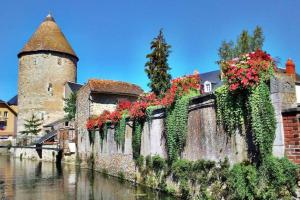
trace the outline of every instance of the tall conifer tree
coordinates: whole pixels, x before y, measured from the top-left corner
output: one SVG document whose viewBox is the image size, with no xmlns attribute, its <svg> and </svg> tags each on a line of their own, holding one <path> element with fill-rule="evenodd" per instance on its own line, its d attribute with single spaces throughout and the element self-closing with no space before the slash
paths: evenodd
<svg viewBox="0 0 300 200">
<path fill-rule="evenodd" d="M 171 76 L 169 73 L 170 68 L 168 64 L 168 58 L 170 51 L 171 46 L 166 43 L 162 30 L 161 29 L 157 37 L 152 40 L 151 44 L 151 48 L 152 52 L 146 56 L 149 60 L 148 61 L 145 65 L 145 71 L 150 81 L 151 82 L 147 84 L 156 95 L 160 95 L 164 93 L 170 86 Z"/>
<path fill-rule="evenodd" d="M 244 30 L 243 30 L 237 42 L 236 51 L 238 55 L 237 56 L 241 54 L 248 53 L 251 51 L 251 43 L 250 45 L 251 41 L 251 36 L 249 36 L 248 31 Z"/>
<path fill-rule="evenodd" d="M 251 49 L 252 51 L 256 51 L 258 49 L 262 49 L 262 48 L 264 41 L 264 37 L 263 32 L 261 27 L 257 26 L 254 31 L 253 34 L 251 44 Z"/>
</svg>

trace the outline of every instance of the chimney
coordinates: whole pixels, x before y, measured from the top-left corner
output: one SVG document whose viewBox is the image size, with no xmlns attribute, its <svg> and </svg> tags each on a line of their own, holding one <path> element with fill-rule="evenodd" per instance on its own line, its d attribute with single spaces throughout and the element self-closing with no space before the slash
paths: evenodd
<svg viewBox="0 0 300 200">
<path fill-rule="evenodd" d="M 289 58 L 286 63 L 286 74 L 294 78 L 294 79 L 296 78 L 295 65 L 293 61 Z"/>
</svg>

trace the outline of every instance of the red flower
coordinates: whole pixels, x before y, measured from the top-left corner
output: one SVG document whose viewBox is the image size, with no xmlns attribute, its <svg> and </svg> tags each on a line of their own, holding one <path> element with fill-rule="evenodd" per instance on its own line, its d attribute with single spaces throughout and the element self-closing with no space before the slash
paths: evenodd
<svg viewBox="0 0 300 200">
<path fill-rule="evenodd" d="M 117 106 L 117 110 L 120 111 L 129 110 L 131 106 L 131 102 L 127 100 L 123 100 L 119 102 Z"/>
</svg>

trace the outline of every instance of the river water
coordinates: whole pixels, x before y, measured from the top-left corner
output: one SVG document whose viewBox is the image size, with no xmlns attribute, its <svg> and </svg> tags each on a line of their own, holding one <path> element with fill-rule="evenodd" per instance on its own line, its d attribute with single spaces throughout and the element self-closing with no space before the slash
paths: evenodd
<svg viewBox="0 0 300 200">
<path fill-rule="evenodd" d="M 7 200 L 13 199 L 20 200 L 63 200 L 67 199 L 76 200 L 140 200 L 171 200 L 172 198 L 160 193 L 141 187 L 142 186 L 136 187 L 129 182 L 122 182 L 114 177 L 106 176 L 100 173 L 91 171 L 91 170 L 79 169 L 72 165 L 64 165 L 58 166 L 54 163 L 25 160 L 14 159 L 8 156 L 0 156 L 0 200 Z"/>
</svg>

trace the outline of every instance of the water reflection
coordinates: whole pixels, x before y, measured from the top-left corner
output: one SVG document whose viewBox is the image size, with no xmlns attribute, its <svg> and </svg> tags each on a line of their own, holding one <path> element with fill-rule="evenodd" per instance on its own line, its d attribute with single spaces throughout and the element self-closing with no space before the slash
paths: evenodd
<svg viewBox="0 0 300 200">
<path fill-rule="evenodd" d="M 70 165 L 56 165 L 55 163 L 41 162 L 25 160 L 13 159 L 9 157 L 0 156 L 0 199 L 10 200 L 11 199 L 21 200 L 38 199 L 63 200 L 67 199 L 78 200 L 128 200 L 135 200 L 139 199 L 148 200 L 170 200 L 172 198 L 156 192 L 140 187 L 134 187 L 131 183 L 127 182 L 122 183 L 113 177 L 105 176 L 99 173 L 88 170 L 80 170 L 74 166 Z"/>
</svg>

